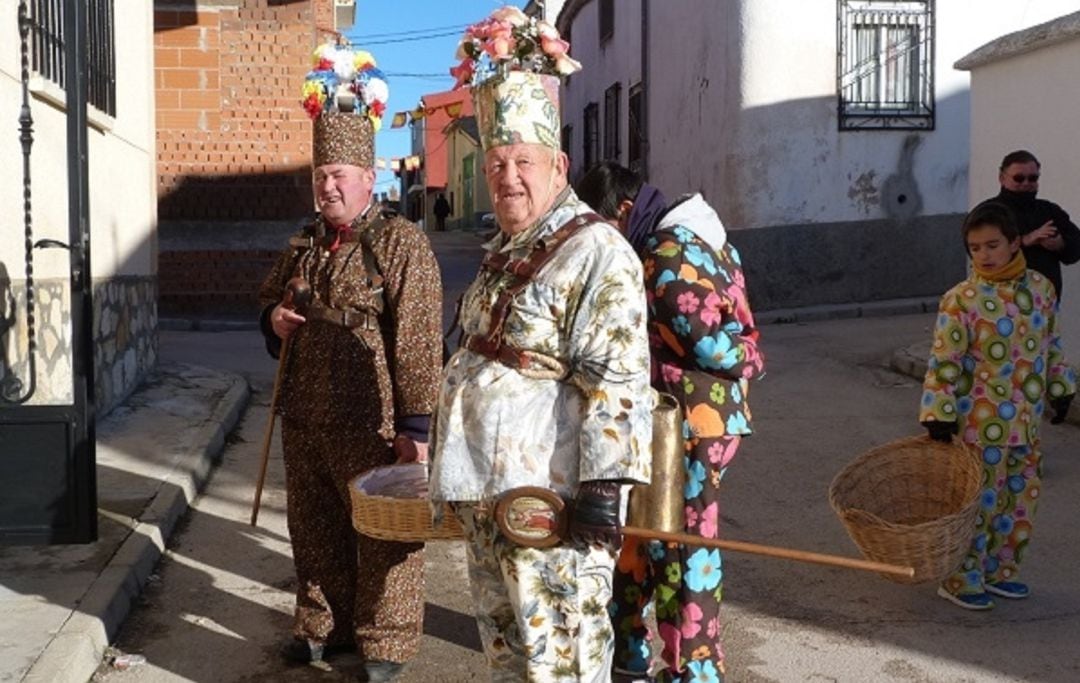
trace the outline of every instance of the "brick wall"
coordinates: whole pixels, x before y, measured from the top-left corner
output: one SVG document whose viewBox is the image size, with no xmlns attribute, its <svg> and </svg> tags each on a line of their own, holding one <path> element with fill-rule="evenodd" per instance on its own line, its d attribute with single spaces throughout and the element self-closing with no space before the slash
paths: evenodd
<svg viewBox="0 0 1080 683">
<path fill-rule="evenodd" d="M 311 147 L 309 122 L 299 103 L 299 92 L 318 33 L 315 26 L 332 26 L 332 0 L 236 0 L 228 5 L 216 0 L 155 1 L 155 36 L 159 218 L 164 221 L 192 219 L 273 220 L 302 216 L 311 210 L 310 173 Z"/>
<path fill-rule="evenodd" d="M 280 250 L 246 250 L 201 250 L 161 252 L 159 259 L 159 286 L 161 293 L 159 316 L 165 318 L 190 318 L 223 317 L 256 321 L 259 309 L 257 299 L 258 289 L 278 258 Z"/>
<path fill-rule="evenodd" d="M 159 309 L 161 317 L 251 317 L 257 311 L 256 292 L 278 252 L 264 249 L 257 238 L 269 222 L 296 221 L 312 212 L 310 179 L 311 124 L 300 104 L 300 88 L 310 65 L 311 50 L 328 35 L 319 29 L 333 26 L 333 0 L 155 0 L 155 70 L 159 235 L 167 235 L 179 225 L 195 221 L 211 235 L 224 225 L 241 226 L 253 237 L 228 248 L 202 248 L 199 244 L 164 246 L 159 255 Z"/>
</svg>

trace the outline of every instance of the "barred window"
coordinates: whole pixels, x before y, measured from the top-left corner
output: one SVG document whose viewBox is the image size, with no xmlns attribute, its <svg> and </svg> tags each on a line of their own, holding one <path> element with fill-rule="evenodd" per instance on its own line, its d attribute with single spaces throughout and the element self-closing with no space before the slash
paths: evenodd
<svg viewBox="0 0 1080 683">
<path fill-rule="evenodd" d="M 88 27 L 87 44 L 88 64 L 87 103 L 110 116 L 116 116 L 116 80 L 115 29 L 113 0 L 84 0 L 86 4 Z M 65 59 L 64 10 L 65 0 L 29 0 L 31 67 L 35 73 L 65 89 L 67 80 Z"/>
<path fill-rule="evenodd" d="M 838 68 L 839 126 L 841 130 L 860 129 L 930 129 L 934 128 L 933 0 L 838 0 Z"/>
<path fill-rule="evenodd" d="M 599 159 L 599 108 L 597 103 L 593 102 L 585 106 L 584 115 L 583 156 L 583 167 L 587 170 L 591 168 Z"/>
<path fill-rule="evenodd" d="M 620 144 L 620 106 L 621 84 L 616 82 L 605 91 L 604 102 L 604 129 L 603 133 L 604 147 L 604 160 L 618 162 L 621 151 Z"/>
</svg>

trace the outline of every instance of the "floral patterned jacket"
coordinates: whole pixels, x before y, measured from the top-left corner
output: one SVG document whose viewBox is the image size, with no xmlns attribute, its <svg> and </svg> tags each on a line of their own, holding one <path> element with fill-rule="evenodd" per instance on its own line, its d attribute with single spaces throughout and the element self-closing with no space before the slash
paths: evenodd
<svg viewBox="0 0 1080 683">
<path fill-rule="evenodd" d="M 650 312 L 650 340 L 654 361 L 654 387 L 674 395 L 684 406 L 690 431 L 699 439 L 752 433 L 748 394 L 748 381 L 764 375 L 764 358 L 758 345 L 759 335 L 750 309 L 738 251 L 728 242 L 720 218 L 698 193 L 677 203 L 661 218 L 656 230 L 646 243 L 643 259 Z"/>
<path fill-rule="evenodd" d="M 974 274 L 948 291 L 941 299 L 919 413 L 919 421 L 959 422 L 959 434 L 965 442 L 985 446 L 1037 445 L 1044 400 L 1076 393 L 1076 372 L 1065 363 L 1056 326 L 1057 300 L 1050 281 L 1036 271 L 1028 270 L 1018 280 L 991 281 Z"/>
<path fill-rule="evenodd" d="M 631 247 L 610 224 L 599 222 L 586 225 L 566 240 L 512 303 L 503 329 L 506 342 L 514 348 L 554 357 L 569 366 L 573 381 L 535 378 L 463 347 L 453 354 L 444 369 L 432 439 L 431 500 L 473 501 L 490 499 L 511 488 L 529 485 L 548 488 L 572 497 L 580 481 L 605 479 L 647 483 L 651 476 L 651 412 L 656 400 L 649 386 L 649 354 L 641 263 Z M 482 270 L 463 296 L 459 319 L 465 335 L 482 335 L 489 330 L 493 302 L 512 280 L 508 274 Z M 500 234 L 484 247 L 522 258 L 541 239 L 553 233 L 573 216 L 592 211 L 569 190 L 560 203 L 534 227 L 508 238 Z"/>
</svg>

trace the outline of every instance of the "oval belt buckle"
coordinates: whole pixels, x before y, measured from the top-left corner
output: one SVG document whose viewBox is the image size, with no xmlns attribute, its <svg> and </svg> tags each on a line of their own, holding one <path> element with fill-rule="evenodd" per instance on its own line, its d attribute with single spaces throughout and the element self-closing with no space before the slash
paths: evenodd
<svg viewBox="0 0 1080 683">
<path fill-rule="evenodd" d="M 494 509 L 494 518 L 501 532 L 514 544 L 534 548 L 548 548 L 559 544 L 565 536 L 568 519 L 567 503 L 554 491 L 542 487 L 526 486 L 511 489 L 499 496 Z"/>
</svg>

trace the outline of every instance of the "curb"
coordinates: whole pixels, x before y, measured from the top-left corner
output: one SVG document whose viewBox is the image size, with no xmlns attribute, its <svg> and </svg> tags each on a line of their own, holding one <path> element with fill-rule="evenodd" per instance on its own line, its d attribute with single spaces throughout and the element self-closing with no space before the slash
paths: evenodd
<svg viewBox="0 0 1080 683">
<path fill-rule="evenodd" d="M 76 609 L 45 648 L 23 678 L 24 683 L 87 683 L 99 668 L 105 650 L 128 614 L 132 604 L 164 551 L 166 541 L 180 518 L 188 509 L 190 503 L 204 486 L 225 445 L 225 437 L 236 425 L 250 398 L 250 389 L 246 380 L 235 374 L 233 383 L 206 422 L 199 428 L 198 441 L 205 444 L 192 472 L 184 472 L 178 466 L 163 481 L 163 485 L 155 495 L 116 552 L 82 597 Z"/>
<path fill-rule="evenodd" d="M 910 315 L 937 312 L 939 305 L 939 297 L 924 298 L 896 299 L 865 303 L 833 304 L 784 309 L 774 309 L 754 312 L 754 317 L 758 325 L 769 324 L 789 324 L 831 320 L 902 315 Z"/>
</svg>

